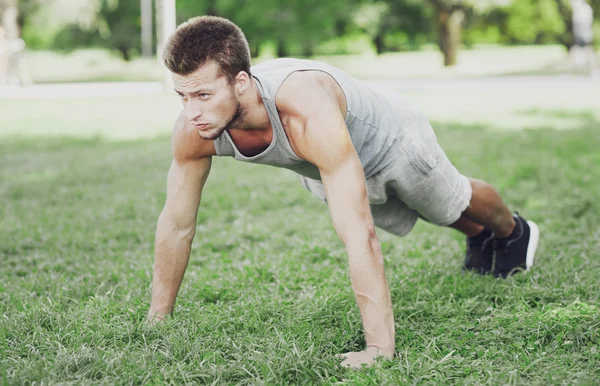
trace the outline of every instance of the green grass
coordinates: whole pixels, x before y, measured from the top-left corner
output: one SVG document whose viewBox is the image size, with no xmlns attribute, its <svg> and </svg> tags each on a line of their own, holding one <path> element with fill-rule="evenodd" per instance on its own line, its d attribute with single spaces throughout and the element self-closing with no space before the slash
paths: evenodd
<svg viewBox="0 0 600 386">
<path fill-rule="evenodd" d="M 216 158 L 205 190 L 190 262 L 177 303 L 175 317 L 163 325 L 149 327 L 143 322 L 149 305 L 155 224 L 165 198 L 165 179 L 171 156 L 168 136 L 122 142 L 120 133 L 133 130 L 140 138 L 166 131 L 176 106 L 158 97 L 50 101 L 1 100 L 0 162 L 0 378 L 5 384 L 62 383 L 87 384 L 161 384 L 165 383 L 288 384 L 308 383 L 347 384 L 598 384 L 600 380 L 600 257 L 600 183 L 600 123 L 595 110 L 544 110 L 520 105 L 520 112 L 572 122 L 568 131 L 541 124 L 522 131 L 500 130 L 494 125 L 436 123 L 439 140 L 461 172 L 493 182 L 513 209 L 538 222 L 542 235 L 536 265 L 530 273 L 503 280 L 461 273 L 464 240 L 456 232 L 420 222 L 410 236 L 400 239 L 380 231 L 396 324 L 396 359 L 359 372 L 338 367 L 334 354 L 363 348 L 360 316 L 351 291 L 344 248 L 336 236 L 325 206 L 303 189 L 292 172 Z M 98 123 L 104 107 L 111 113 Z M 52 118 L 45 124 L 39 109 Z M 38 114 L 25 114 L 34 107 Z"/>
</svg>

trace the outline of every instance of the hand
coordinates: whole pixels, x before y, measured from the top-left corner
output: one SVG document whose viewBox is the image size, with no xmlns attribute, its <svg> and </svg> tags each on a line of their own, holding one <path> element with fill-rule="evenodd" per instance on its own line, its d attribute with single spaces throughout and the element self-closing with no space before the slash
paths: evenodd
<svg viewBox="0 0 600 386">
<path fill-rule="evenodd" d="M 393 351 L 385 353 L 387 352 L 374 346 L 369 346 L 366 350 L 358 352 L 351 352 L 343 354 L 339 354 L 338 357 L 344 359 L 341 363 L 341 366 L 345 367 L 356 368 L 360 368 L 364 363 L 368 366 L 376 362 L 376 358 L 382 356 L 388 359 L 392 359 L 394 355 Z"/>
</svg>

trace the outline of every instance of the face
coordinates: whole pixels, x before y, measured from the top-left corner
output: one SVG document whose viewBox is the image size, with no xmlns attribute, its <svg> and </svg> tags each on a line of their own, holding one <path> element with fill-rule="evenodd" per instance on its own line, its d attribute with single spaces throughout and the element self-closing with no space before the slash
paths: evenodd
<svg viewBox="0 0 600 386">
<path fill-rule="evenodd" d="M 179 95 L 183 104 L 186 117 L 196 128 L 203 139 L 213 140 L 221 136 L 224 131 L 234 127 L 243 119 L 245 112 L 238 99 L 236 91 L 243 86 L 236 80 L 235 85 L 230 85 L 226 77 L 219 74 L 219 65 L 215 62 L 209 61 L 198 69 L 189 75 L 184 75 L 173 74 L 175 90 Z"/>
</svg>

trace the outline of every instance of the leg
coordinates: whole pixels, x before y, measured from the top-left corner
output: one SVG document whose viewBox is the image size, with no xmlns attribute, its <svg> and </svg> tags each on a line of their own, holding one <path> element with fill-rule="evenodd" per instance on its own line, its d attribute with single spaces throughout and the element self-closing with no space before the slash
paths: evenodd
<svg viewBox="0 0 600 386">
<path fill-rule="evenodd" d="M 463 233 L 468 237 L 473 237 L 479 234 L 484 230 L 484 226 L 481 225 L 470 220 L 463 215 L 457 221 L 449 226 Z"/>
<path fill-rule="evenodd" d="M 453 228 L 455 224 L 460 223 L 459 226 L 466 224 L 468 230 L 475 228 L 464 220 L 467 220 L 479 224 L 491 230 L 499 238 L 507 237 L 511 234 L 515 227 L 515 221 L 511 212 L 495 189 L 489 184 L 483 181 L 474 179 L 470 179 L 472 190 L 472 195 L 470 203 L 466 210 L 462 214 L 461 218 L 456 223 L 452 224 Z M 463 230 L 460 227 L 455 229 Z"/>
<path fill-rule="evenodd" d="M 539 237 L 539 231 L 534 223 L 526 220 L 517 214 L 513 215 L 496 190 L 489 184 L 480 180 L 470 179 L 459 173 L 436 142 L 427 140 L 427 139 L 415 137 L 403 144 L 404 148 L 397 160 L 394 169 L 384 176 L 390 179 L 386 183 L 386 189 L 392 188 L 397 197 L 422 217 L 433 224 L 452 227 L 461 231 L 467 235 L 467 251 L 464 267 L 483 273 L 490 272 L 496 276 L 505 277 L 519 269 L 528 269 L 532 264 Z"/>
<path fill-rule="evenodd" d="M 467 252 L 464 265 L 465 269 L 486 273 L 490 272 L 497 277 L 506 277 L 519 270 L 528 270 L 532 265 L 539 238 L 539 229 L 535 223 L 525 220 L 521 216 L 512 214 L 495 189 L 484 181 L 470 179 L 472 194 L 470 205 L 462 214 L 458 221 L 450 226 L 461 231 L 467 235 Z M 495 265 L 492 261 L 495 256 Z"/>
<path fill-rule="evenodd" d="M 493 235 L 491 229 L 497 232 L 511 232 L 515 225 L 512 215 L 496 191 L 491 185 L 479 180 L 469 179 L 472 190 L 470 204 L 457 221 L 449 226 L 462 232 L 467 236 L 466 249 L 466 254 L 463 266 L 465 270 L 473 271 L 483 275 L 493 271 Z M 506 224 L 510 225 L 512 219 L 513 226 L 508 228 Z"/>
</svg>

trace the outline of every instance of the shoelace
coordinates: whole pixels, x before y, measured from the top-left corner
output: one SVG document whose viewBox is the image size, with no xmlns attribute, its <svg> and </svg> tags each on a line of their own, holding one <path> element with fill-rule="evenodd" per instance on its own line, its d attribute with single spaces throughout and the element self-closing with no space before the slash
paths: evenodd
<svg viewBox="0 0 600 386">
<path fill-rule="evenodd" d="M 504 253 L 508 253 L 508 247 L 513 243 L 520 239 L 522 237 L 523 233 L 522 225 L 519 222 L 519 220 L 517 220 L 516 227 L 518 227 L 518 229 L 519 233 L 517 237 L 510 239 L 506 240 L 502 239 L 494 239 L 494 249 L 498 250 L 502 249 Z"/>
</svg>

